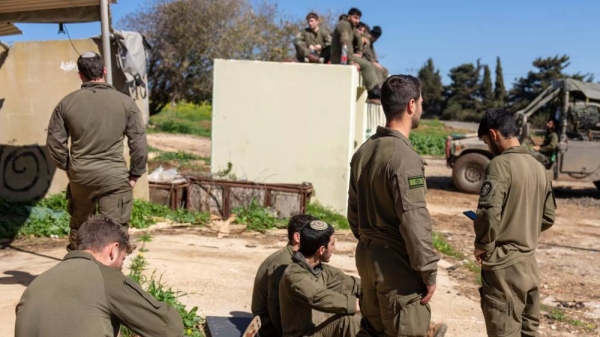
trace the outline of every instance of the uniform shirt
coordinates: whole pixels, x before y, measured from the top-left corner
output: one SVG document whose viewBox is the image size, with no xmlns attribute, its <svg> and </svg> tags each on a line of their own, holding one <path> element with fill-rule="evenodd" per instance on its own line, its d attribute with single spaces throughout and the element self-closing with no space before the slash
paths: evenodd
<svg viewBox="0 0 600 337">
<path fill-rule="evenodd" d="M 378 62 L 378 58 L 375 50 L 374 43 L 370 42 L 372 43 L 365 44 L 364 49 L 363 55 L 365 59 L 371 62 Z"/>
<path fill-rule="evenodd" d="M 354 235 L 359 239 L 363 236 L 385 240 L 399 252 L 406 264 L 398 267 L 412 268 L 414 275 L 426 285 L 434 285 L 436 281 L 438 256 L 433 246 L 432 237 L 432 224 L 426 203 L 426 187 L 424 171 L 424 162 L 413 148 L 410 140 L 398 131 L 378 126 L 376 134 L 370 137 L 356 152 L 352 158 L 347 217 Z"/>
<path fill-rule="evenodd" d="M 50 155 L 58 168 L 67 171 L 70 181 L 87 186 L 109 186 L 118 184 L 127 180 L 129 176 L 140 176 L 146 171 L 147 155 L 147 146 L 144 123 L 141 114 L 134 101 L 129 97 L 119 92 L 106 83 L 89 83 L 83 83 L 81 89 L 69 94 L 56 106 L 48 126 L 47 144 Z M 123 154 L 123 143 L 124 135 L 128 138 L 131 160 L 131 169 L 128 170 Z M 69 152 L 68 141 L 71 137 L 71 148 Z"/>
<path fill-rule="evenodd" d="M 292 263 L 292 256 L 294 252 L 291 245 L 289 245 L 271 254 L 259 267 L 255 278 L 252 298 L 251 309 L 253 316 L 260 315 L 261 323 L 261 327 L 259 332 L 261 337 L 277 337 L 282 335 L 280 310 L 279 303 L 279 283 L 287 266 Z"/>
<path fill-rule="evenodd" d="M 551 156 L 557 147 L 559 142 L 559 138 L 557 133 L 553 131 L 548 131 L 545 136 L 542 144 L 540 147 L 539 152 L 548 156 Z"/>
<path fill-rule="evenodd" d="M 350 60 L 352 55 L 355 53 L 353 46 L 353 42 L 355 39 L 355 35 L 357 35 L 351 24 L 345 16 L 338 23 L 335 29 L 332 34 L 331 51 L 331 64 L 340 64 L 341 60 L 342 51 L 342 47 L 344 44 L 347 46 L 348 60 Z"/>
<path fill-rule="evenodd" d="M 325 264 L 321 264 L 313 269 L 306 261 L 302 253 L 296 252 L 293 257 L 294 262 L 287 267 L 281 280 L 279 290 L 283 337 L 299 337 L 313 334 L 320 324 L 328 324 L 326 320 L 332 314 L 351 315 L 357 312 L 356 300 L 361 296 L 361 286 L 360 279 L 347 275 L 335 268 Z"/>
<path fill-rule="evenodd" d="M 534 253 L 537 247 L 540 232 L 549 229 L 554 223 L 556 206 L 551 182 L 548 178 L 544 167 L 535 158 L 530 155 L 526 146 L 518 146 L 510 148 L 498 156 L 494 157 L 488 166 L 478 202 L 477 217 L 474 223 L 475 235 L 475 247 L 486 252 L 482 257 L 482 269 L 493 270 L 505 268 L 523 260 Z"/>
<path fill-rule="evenodd" d="M 83 336 L 116 337 L 121 323 L 140 336 L 163 336 L 181 337 L 184 333 L 182 318 L 174 308 L 156 300 L 135 282 L 124 275 L 119 270 L 108 267 L 96 261 L 92 255 L 83 251 L 70 251 L 58 265 L 36 277 L 23 294 L 16 308 L 16 318 L 15 337 L 79 337 Z"/>
<path fill-rule="evenodd" d="M 322 50 L 331 45 L 331 34 L 323 29 L 319 29 L 315 34 L 310 28 L 306 28 L 297 34 L 294 40 L 294 44 L 299 51 L 300 55 L 304 57 L 308 57 L 310 53 L 309 46 L 314 45 L 312 46 L 319 45 L 322 47 L 321 51 L 316 51 L 319 57 Z"/>
</svg>

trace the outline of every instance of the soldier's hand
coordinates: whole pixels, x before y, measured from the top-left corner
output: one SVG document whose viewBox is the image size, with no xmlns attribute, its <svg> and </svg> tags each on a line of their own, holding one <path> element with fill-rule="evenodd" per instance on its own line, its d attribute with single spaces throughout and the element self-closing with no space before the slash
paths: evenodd
<svg viewBox="0 0 600 337">
<path fill-rule="evenodd" d="M 358 69 L 356 70 L 360 70 L 360 65 L 357 63 L 353 63 L 353 65 Z"/>
<path fill-rule="evenodd" d="M 481 264 L 482 263 L 481 256 L 482 255 L 487 252 L 478 249 L 474 249 L 474 256 L 477 262 Z"/>
<path fill-rule="evenodd" d="M 314 48 L 316 51 L 320 51 L 322 48 L 323 47 L 319 44 L 318 44 L 314 46 Z"/>
<path fill-rule="evenodd" d="M 539 151 L 540 147 L 541 146 L 535 146 L 532 148 L 536 151 Z"/>
<path fill-rule="evenodd" d="M 382 66 L 378 63 L 377 62 L 373 62 L 374 66 L 375 66 L 381 70 L 383 70 L 383 66 Z"/>
<path fill-rule="evenodd" d="M 423 297 L 420 303 L 423 305 L 427 304 L 431 299 L 436 289 L 436 285 L 434 284 L 435 285 L 427 286 L 427 293 L 425 297 Z"/>
<path fill-rule="evenodd" d="M 134 177 L 130 176 L 129 179 L 129 184 L 133 189 L 137 182 L 138 178 L 139 177 Z"/>
<path fill-rule="evenodd" d="M 360 301 L 357 297 L 356 304 L 357 312 L 360 312 L 361 310 L 360 305 Z"/>
</svg>

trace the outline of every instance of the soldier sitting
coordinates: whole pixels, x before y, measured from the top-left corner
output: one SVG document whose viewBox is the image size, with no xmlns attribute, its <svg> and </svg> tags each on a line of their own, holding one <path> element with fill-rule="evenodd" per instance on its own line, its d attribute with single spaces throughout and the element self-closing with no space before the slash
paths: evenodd
<svg viewBox="0 0 600 337">
<path fill-rule="evenodd" d="M 330 58 L 331 33 L 319 28 L 319 16 L 315 13 L 311 12 L 306 17 L 308 27 L 297 34 L 294 40 L 294 45 L 296 49 L 297 60 L 300 62 L 321 63 L 328 63 Z"/>
<path fill-rule="evenodd" d="M 530 154 L 545 166 L 548 167 L 552 162 L 551 158 L 554 154 L 559 142 L 559 138 L 557 132 L 555 131 L 558 124 L 555 119 L 549 119 L 546 124 L 547 131 L 541 146 L 533 146 L 534 151 Z"/>
<path fill-rule="evenodd" d="M 295 253 L 292 258 L 294 262 L 287 267 L 281 280 L 279 292 L 283 333 L 284 337 L 316 336 L 323 337 L 355 337 L 360 328 L 361 315 L 355 314 L 360 311 L 358 298 L 361 294 L 361 286 L 360 279 L 346 275 L 341 271 L 326 264 L 330 259 L 335 248 L 334 228 L 323 221 L 315 220 L 301 230 L 299 251 Z"/>
<path fill-rule="evenodd" d="M 181 316 L 173 307 L 158 301 L 120 271 L 126 255 L 131 252 L 128 234 L 122 230 L 120 223 L 102 215 L 89 218 L 79 229 L 77 239 L 77 250 L 71 250 L 59 264 L 38 276 L 26 289 L 16 308 L 16 318 L 15 337 L 50 336 L 72 337 L 89 336 L 117 336 L 121 323 L 140 336 L 165 336 L 180 337 L 184 335 L 184 328 Z"/>
</svg>

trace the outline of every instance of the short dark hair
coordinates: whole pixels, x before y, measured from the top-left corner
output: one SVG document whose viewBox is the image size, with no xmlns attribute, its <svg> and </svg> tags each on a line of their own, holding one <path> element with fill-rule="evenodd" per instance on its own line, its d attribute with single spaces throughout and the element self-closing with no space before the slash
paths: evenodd
<svg viewBox="0 0 600 337">
<path fill-rule="evenodd" d="M 357 8 L 354 7 L 349 10 L 347 15 L 349 16 L 352 15 L 356 15 L 360 17 L 362 17 L 362 12 Z"/>
<path fill-rule="evenodd" d="M 104 62 L 103 58 L 99 54 L 92 52 L 85 52 L 78 58 L 77 62 L 78 70 L 85 79 L 90 80 L 96 80 L 100 79 L 104 77 Z"/>
<path fill-rule="evenodd" d="M 367 27 L 366 26 L 366 24 L 364 22 L 360 21 L 357 26 L 357 28 Z"/>
<path fill-rule="evenodd" d="M 407 104 L 409 103 L 411 99 L 418 100 L 421 94 L 421 83 L 420 79 L 410 75 L 392 75 L 386 79 L 381 89 L 381 103 L 387 120 L 391 120 L 401 118 L 405 112 Z"/>
<path fill-rule="evenodd" d="M 300 233 L 305 226 L 312 221 L 317 219 L 316 217 L 308 214 L 298 214 L 291 217 L 288 223 L 288 238 L 289 242 L 292 242 L 295 233 Z"/>
<path fill-rule="evenodd" d="M 492 129 L 498 130 L 503 137 L 510 138 L 517 136 L 519 132 L 514 116 L 504 109 L 500 108 L 493 108 L 486 110 L 478 128 L 478 137 L 482 138 L 490 135 L 489 131 Z"/>
<path fill-rule="evenodd" d="M 318 221 L 313 221 L 304 227 L 300 233 L 300 246 L 299 250 L 305 257 L 309 257 L 314 255 L 321 246 L 327 247 L 331 237 L 334 233 L 334 230 L 332 226 L 322 221 L 316 220 Z M 315 223 L 323 223 L 327 226 L 323 229 L 314 229 L 312 225 Z"/>
<path fill-rule="evenodd" d="M 310 20 L 308 19 L 312 18 L 316 20 L 320 19 L 319 18 L 317 14 L 313 12 L 311 12 L 307 14 L 306 19 L 306 20 Z"/>
<path fill-rule="evenodd" d="M 104 215 L 93 215 L 88 218 L 86 222 L 83 223 L 77 232 L 77 250 L 90 250 L 97 253 L 102 251 L 108 245 L 115 242 L 119 243 L 120 249 L 125 250 L 129 253 L 131 252 L 131 246 L 129 240 L 129 234 L 125 231 L 125 227 L 116 221 Z"/>
<path fill-rule="evenodd" d="M 559 122 L 556 118 L 551 118 L 549 119 L 548 120 L 548 121 L 552 121 L 554 125 L 555 129 L 558 126 Z"/>
</svg>

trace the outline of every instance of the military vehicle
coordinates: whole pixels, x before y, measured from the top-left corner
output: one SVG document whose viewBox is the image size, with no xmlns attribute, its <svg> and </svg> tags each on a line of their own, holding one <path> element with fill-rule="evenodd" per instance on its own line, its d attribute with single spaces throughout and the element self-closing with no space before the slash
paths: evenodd
<svg viewBox="0 0 600 337">
<path fill-rule="evenodd" d="M 547 119 L 554 118 L 559 121 L 556 131 L 559 135 L 559 146 L 546 167 L 548 175 L 554 180 L 567 180 L 592 181 L 600 190 L 600 84 L 584 82 L 572 79 L 563 79 L 555 81 L 525 108 L 515 113 L 515 117 L 520 130 L 520 140 L 526 144 L 532 142 L 531 133 L 530 117 L 537 112 L 545 111 Z M 493 156 L 488 150 L 487 146 L 474 134 L 454 135 L 447 137 L 445 146 L 447 166 L 453 169 L 453 181 L 456 188 L 460 191 L 468 193 L 479 193 L 483 182 L 486 167 Z"/>
</svg>

